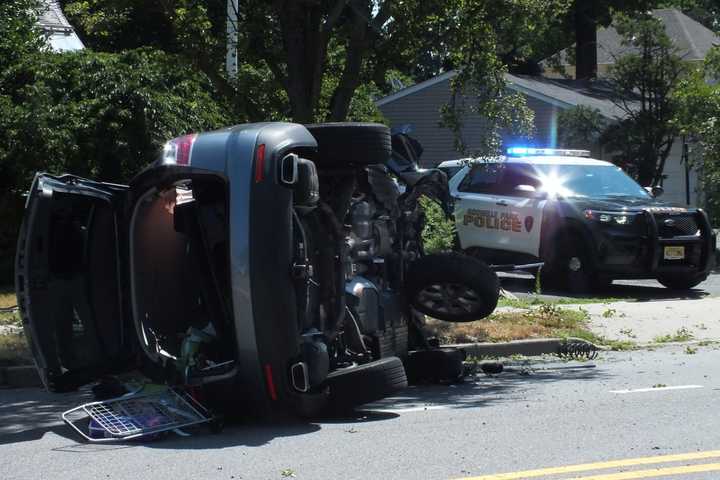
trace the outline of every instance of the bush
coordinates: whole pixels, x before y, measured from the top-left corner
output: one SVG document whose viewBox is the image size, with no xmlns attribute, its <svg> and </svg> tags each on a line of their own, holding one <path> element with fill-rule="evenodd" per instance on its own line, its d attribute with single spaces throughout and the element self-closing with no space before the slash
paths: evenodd
<svg viewBox="0 0 720 480">
<path fill-rule="evenodd" d="M 223 104 L 217 101 L 213 86 L 207 77 L 186 66 L 180 57 L 151 49 L 139 49 L 116 54 L 85 51 L 58 54 L 43 52 L 29 54 L 3 72 L 0 82 L 0 176 L 0 280 L 8 281 L 17 231 L 22 213 L 22 194 L 29 186 L 36 171 L 67 172 L 111 182 L 126 182 L 145 165 L 154 159 L 164 142 L 173 137 L 187 132 L 214 129 L 231 123 L 231 116 Z"/>
<path fill-rule="evenodd" d="M 454 221 L 446 216 L 442 208 L 435 202 L 426 197 L 420 197 L 420 204 L 424 211 L 425 215 L 425 225 L 422 234 L 423 245 L 426 253 L 434 253 L 453 250 L 455 243 L 456 231 Z"/>
</svg>

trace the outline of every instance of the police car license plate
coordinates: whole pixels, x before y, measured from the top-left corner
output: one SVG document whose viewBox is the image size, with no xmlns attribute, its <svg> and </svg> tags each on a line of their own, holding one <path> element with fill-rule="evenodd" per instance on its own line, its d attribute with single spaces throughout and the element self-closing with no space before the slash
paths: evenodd
<svg viewBox="0 0 720 480">
<path fill-rule="evenodd" d="M 664 260 L 680 260 L 685 258 L 685 251 L 684 246 L 665 246 L 664 249 Z"/>
</svg>

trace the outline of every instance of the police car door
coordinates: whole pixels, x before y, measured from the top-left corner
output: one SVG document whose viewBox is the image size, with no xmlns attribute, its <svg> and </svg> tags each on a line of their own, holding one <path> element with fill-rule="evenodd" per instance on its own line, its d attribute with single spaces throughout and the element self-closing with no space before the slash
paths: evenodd
<svg viewBox="0 0 720 480">
<path fill-rule="evenodd" d="M 507 210 L 507 201 L 502 201 L 496 195 L 504 166 L 501 162 L 486 161 L 474 164 L 453 192 L 455 199 L 455 212 L 458 235 L 462 249 L 477 247 L 497 249 L 501 239 L 500 227 L 501 221 L 501 215 Z M 451 181 L 451 188 L 455 183 Z"/>
<path fill-rule="evenodd" d="M 497 186 L 495 201 L 498 211 L 501 212 L 497 233 L 498 248 L 505 250 L 527 254 L 539 257 L 540 234 L 543 209 L 546 202 L 546 196 L 540 192 L 540 183 L 534 170 L 530 164 L 511 161 L 506 163 Z"/>
</svg>

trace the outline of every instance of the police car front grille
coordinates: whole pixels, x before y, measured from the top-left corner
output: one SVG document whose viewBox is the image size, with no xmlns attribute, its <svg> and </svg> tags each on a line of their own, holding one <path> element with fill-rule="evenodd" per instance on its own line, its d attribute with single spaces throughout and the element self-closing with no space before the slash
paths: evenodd
<svg viewBox="0 0 720 480">
<path fill-rule="evenodd" d="M 669 238 L 679 236 L 695 235 L 698 230 L 698 224 L 692 215 L 681 215 L 655 214 L 656 224 L 657 222 L 659 236 L 662 238 Z"/>
</svg>

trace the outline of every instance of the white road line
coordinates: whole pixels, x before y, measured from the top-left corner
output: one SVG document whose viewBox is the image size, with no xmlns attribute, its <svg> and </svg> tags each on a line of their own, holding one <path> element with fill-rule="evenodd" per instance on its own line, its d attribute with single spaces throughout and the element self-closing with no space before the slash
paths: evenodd
<svg viewBox="0 0 720 480">
<path fill-rule="evenodd" d="M 669 386 L 646 388 L 635 389 L 617 390 L 611 390 L 610 393 L 622 394 L 637 393 L 652 392 L 674 390 L 696 389 L 705 388 L 701 385 L 683 385 L 679 386 Z"/>
</svg>

